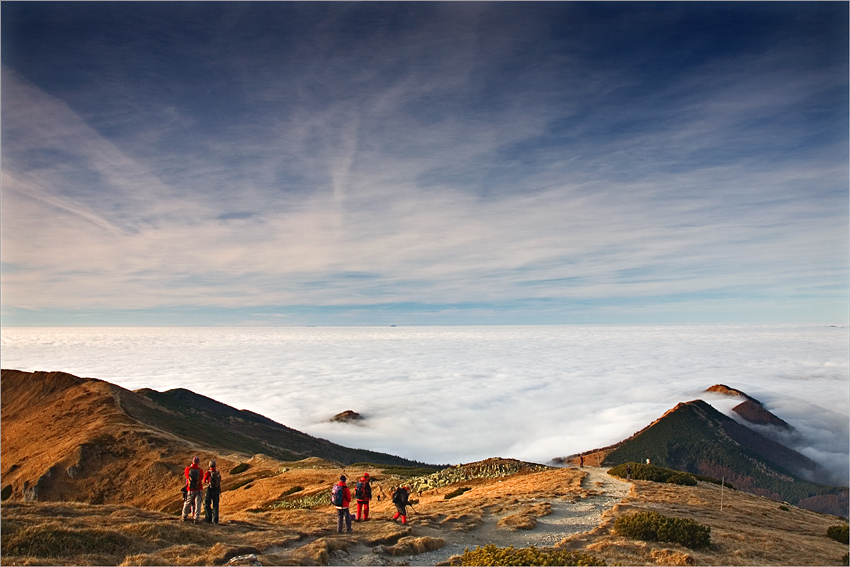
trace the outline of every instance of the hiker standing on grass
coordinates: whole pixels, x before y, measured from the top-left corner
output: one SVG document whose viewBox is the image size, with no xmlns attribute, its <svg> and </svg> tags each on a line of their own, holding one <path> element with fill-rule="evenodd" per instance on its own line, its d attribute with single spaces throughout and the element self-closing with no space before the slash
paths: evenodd
<svg viewBox="0 0 850 567">
<path fill-rule="evenodd" d="M 221 476 L 220 472 L 216 470 L 216 461 L 212 459 L 209 463 L 209 469 L 204 474 L 203 482 L 207 487 L 204 501 L 205 517 L 205 522 L 215 524 L 219 524 L 219 508 L 221 489 Z"/>
<path fill-rule="evenodd" d="M 402 524 L 407 524 L 407 519 L 406 508 L 409 504 L 409 487 L 403 486 L 396 489 L 392 496 L 392 500 L 396 507 L 397 511 L 393 517 L 393 522 L 400 517 Z"/>
<path fill-rule="evenodd" d="M 372 493 L 370 481 L 370 477 L 368 473 L 364 473 L 360 480 L 355 487 L 355 498 L 357 502 L 357 508 L 356 521 L 361 521 L 361 511 L 362 513 L 362 520 L 367 522 L 369 511 L 369 503 L 372 497 Z"/>
<path fill-rule="evenodd" d="M 202 478 L 203 474 L 199 466 L 199 457 L 194 456 L 191 465 L 186 467 L 184 474 L 186 481 L 187 497 L 182 512 L 182 521 L 188 521 L 194 506 L 194 523 L 200 522 L 200 516 L 203 496 L 202 495 Z"/>
<path fill-rule="evenodd" d="M 331 495 L 331 501 L 337 510 L 337 533 L 342 533 L 343 529 L 344 522 L 348 532 L 352 532 L 352 521 L 349 509 L 351 498 L 351 493 L 346 484 L 346 477 L 343 475 L 338 483 L 333 487 Z"/>
</svg>

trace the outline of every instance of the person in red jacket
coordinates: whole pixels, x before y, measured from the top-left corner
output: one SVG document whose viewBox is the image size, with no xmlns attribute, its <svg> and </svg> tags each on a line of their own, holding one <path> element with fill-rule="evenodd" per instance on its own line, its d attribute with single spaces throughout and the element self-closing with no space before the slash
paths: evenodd
<svg viewBox="0 0 850 567">
<path fill-rule="evenodd" d="M 187 495 L 182 512 L 182 521 L 188 521 L 194 505 L 194 522 L 198 523 L 200 519 L 201 510 L 203 498 L 202 493 L 202 484 L 203 472 L 199 465 L 199 457 L 194 456 L 191 464 L 185 468 L 184 474 L 186 482 Z"/>
<path fill-rule="evenodd" d="M 349 509 L 351 501 L 351 493 L 346 484 L 346 477 L 343 475 L 338 483 L 332 488 L 331 500 L 337 511 L 338 520 L 337 525 L 337 532 L 342 533 L 344 522 L 346 525 L 348 533 L 352 531 L 352 521 Z"/>
<path fill-rule="evenodd" d="M 369 505 L 372 495 L 370 480 L 370 475 L 365 473 L 355 487 L 355 497 L 357 504 L 356 521 L 361 521 L 361 515 L 363 521 L 367 521 L 369 513 Z"/>
</svg>

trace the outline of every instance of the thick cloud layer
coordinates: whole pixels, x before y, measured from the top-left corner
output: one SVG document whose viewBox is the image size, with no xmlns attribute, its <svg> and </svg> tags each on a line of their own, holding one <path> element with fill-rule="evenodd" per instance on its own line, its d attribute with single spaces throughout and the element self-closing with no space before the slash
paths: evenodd
<svg viewBox="0 0 850 567">
<path fill-rule="evenodd" d="M 523 327 L 200 329 L 3 329 L 3 367 L 30 370 L 59 370 L 108 380 L 129 388 L 187 388 L 242 409 L 250 409 L 292 427 L 350 446 L 379 450 L 434 463 L 466 462 L 493 456 L 514 457 L 540 462 L 619 441 L 648 424 L 679 402 L 703 398 L 728 414 L 732 402 L 702 392 L 707 387 L 720 382 L 752 394 L 801 433 L 794 446 L 831 470 L 835 483 L 848 477 L 848 427 L 850 384 L 847 328 L 819 325 L 634 326 L 529 326 Z M 350 408 L 367 417 L 362 425 L 331 423 L 328 418 Z"/>
</svg>

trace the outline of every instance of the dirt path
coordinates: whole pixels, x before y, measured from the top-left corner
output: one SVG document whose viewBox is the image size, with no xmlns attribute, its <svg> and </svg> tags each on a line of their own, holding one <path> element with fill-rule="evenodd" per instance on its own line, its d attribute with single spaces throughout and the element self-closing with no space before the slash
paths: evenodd
<svg viewBox="0 0 850 567">
<path fill-rule="evenodd" d="M 446 545 L 438 550 L 411 556 L 388 557 L 372 553 L 372 549 L 366 547 L 350 549 L 348 553 L 331 558 L 333 564 L 392 565 L 403 561 L 410 565 L 433 565 L 445 561 L 452 556 L 463 553 L 464 549 L 493 543 L 500 547 L 552 546 L 570 535 L 587 531 L 597 527 L 604 512 L 610 509 L 629 493 L 629 483 L 608 475 L 604 468 L 584 467 L 588 475 L 582 482 L 582 487 L 588 495 L 586 499 L 571 493 L 560 498 L 540 500 L 552 506 L 552 514 L 536 518 L 537 526 L 530 530 L 511 531 L 497 526 L 501 516 L 492 514 L 484 514 L 482 526 L 468 532 L 456 532 L 428 525 L 418 525 L 413 521 L 413 536 L 442 538 L 446 540 Z"/>
</svg>

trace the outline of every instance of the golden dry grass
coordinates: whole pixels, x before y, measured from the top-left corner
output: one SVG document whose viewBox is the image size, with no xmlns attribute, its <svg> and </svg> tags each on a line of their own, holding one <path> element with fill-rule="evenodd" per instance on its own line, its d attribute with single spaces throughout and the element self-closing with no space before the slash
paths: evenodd
<svg viewBox="0 0 850 567">
<path fill-rule="evenodd" d="M 596 530 L 564 539 L 562 546 L 572 549 L 589 549 L 607 561 L 628 564 L 684 564 L 709 565 L 840 565 L 847 547 L 824 536 L 828 527 L 842 521 L 838 518 L 790 506 L 783 510 L 778 502 L 741 492 L 725 490 L 723 494 L 723 511 L 720 510 L 721 486 L 705 483 L 690 487 L 633 480 L 633 487 L 628 497 L 610 511 Z M 633 541 L 620 536 L 613 531 L 614 520 L 620 515 L 653 509 L 664 515 L 691 519 L 711 528 L 711 547 L 704 550 L 691 550 L 676 545 Z"/>
</svg>

